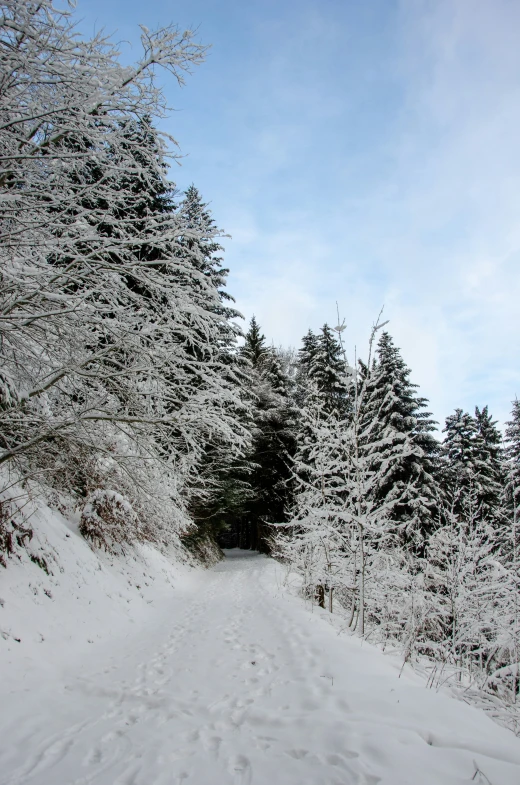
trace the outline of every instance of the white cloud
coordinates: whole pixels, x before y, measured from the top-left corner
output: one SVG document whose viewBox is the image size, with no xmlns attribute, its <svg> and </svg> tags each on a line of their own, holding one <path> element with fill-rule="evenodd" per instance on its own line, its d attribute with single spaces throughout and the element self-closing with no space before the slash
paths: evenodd
<svg viewBox="0 0 520 785">
<path fill-rule="evenodd" d="M 520 5 L 506 0 L 438 0 L 434 3 L 408 0 L 390 13 L 382 3 L 386 27 L 361 4 L 314 4 L 289 20 L 272 16 L 254 28 L 250 61 L 238 65 L 236 76 L 210 125 L 217 132 L 201 135 L 199 122 L 193 149 L 188 135 L 174 131 L 192 153 L 185 167 L 212 204 L 217 220 L 234 238 L 226 244 L 226 261 L 231 269 L 230 288 L 247 318 L 256 313 L 267 336 L 276 343 L 296 344 L 307 329 L 335 320 L 336 300 L 348 323 L 347 340 L 363 354 L 372 321 L 383 304 L 394 336 L 439 421 L 458 405 L 467 408 L 488 403 L 494 415 L 507 420 L 511 400 L 520 390 L 520 335 L 517 311 L 520 298 L 520 51 L 516 39 L 520 21 Z"/>
</svg>

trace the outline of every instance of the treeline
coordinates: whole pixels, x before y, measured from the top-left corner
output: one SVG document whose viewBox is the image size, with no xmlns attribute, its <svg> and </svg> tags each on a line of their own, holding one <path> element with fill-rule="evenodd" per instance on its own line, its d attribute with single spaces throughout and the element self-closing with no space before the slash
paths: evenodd
<svg viewBox="0 0 520 785">
<path fill-rule="evenodd" d="M 293 355 L 284 383 L 291 391 L 283 423 L 292 425 L 293 442 L 285 441 L 284 462 L 292 469 L 286 486 L 287 516 L 268 530 L 271 550 L 301 575 L 304 594 L 321 605 L 342 612 L 349 628 L 377 643 L 400 646 L 406 660 L 420 653 L 438 662 L 437 677 L 444 678 L 446 669 L 464 679 L 472 675 L 477 681 L 515 701 L 518 694 L 520 660 L 518 517 L 520 497 L 520 401 L 515 401 L 504 439 L 486 405 L 471 414 L 459 409 L 445 419 L 442 441 L 437 438 L 437 427 L 401 355 L 383 324 L 374 326 L 366 361 L 350 366 L 342 342 L 342 326 L 331 330 L 326 324 L 316 336 L 309 330 L 297 355 Z"/>
</svg>

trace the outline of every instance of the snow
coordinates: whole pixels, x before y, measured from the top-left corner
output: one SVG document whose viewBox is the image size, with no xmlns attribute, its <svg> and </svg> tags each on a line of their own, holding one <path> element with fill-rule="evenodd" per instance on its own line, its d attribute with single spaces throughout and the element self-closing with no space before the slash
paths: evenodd
<svg viewBox="0 0 520 785">
<path fill-rule="evenodd" d="M 35 533 L 28 549 L 46 569 L 31 561 L 24 551 L 18 551 L 23 558 L 19 563 L 15 556 L 10 557 L 7 570 L 0 568 L 0 669 L 3 674 L 8 673 L 14 685 L 19 686 L 22 680 L 36 690 L 52 671 L 58 679 L 66 666 L 73 674 L 83 659 L 101 657 L 111 643 L 122 638 L 150 618 L 157 602 L 171 594 L 173 585 L 182 577 L 185 582 L 194 571 L 184 564 L 179 564 L 179 554 L 172 550 L 163 555 L 154 548 L 142 545 L 129 549 L 124 558 L 117 558 L 100 551 L 94 552 L 79 533 L 78 522 L 70 521 L 38 500 L 38 505 L 27 505 L 31 511 L 27 521 Z"/>
<path fill-rule="evenodd" d="M 513 785 L 520 783 L 520 740 L 478 710 L 445 694 L 427 690 L 423 679 L 393 657 L 337 629 L 327 612 L 311 607 L 284 587 L 282 566 L 269 558 L 246 551 L 226 551 L 226 560 L 206 571 L 172 563 L 155 551 L 135 551 L 135 558 L 114 560 L 94 554 L 65 520 L 49 514 L 42 522 L 54 576 L 47 576 L 36 564 L 11 564 L 1 575 L 0 627 L 8 637 L 0 638 L 0 661 L 4 677 L 0 683 L 0 785 L 270 785 L 459 785 L 470 782 Z"/>
</svg>

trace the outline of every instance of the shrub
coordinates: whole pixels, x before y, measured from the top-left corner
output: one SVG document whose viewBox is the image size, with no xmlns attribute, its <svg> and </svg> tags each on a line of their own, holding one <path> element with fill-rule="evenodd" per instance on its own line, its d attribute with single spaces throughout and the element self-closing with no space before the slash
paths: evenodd
<svg viewBox="0 0 520 785">
<path fill-rule="evenodd" d="M 12 501 L 3 498 L 0 502 L 0 564 L 5 567 L 7 566 L 6 556 L 8 557 L 15 553 L 17 546 L 22 548 L 33 538 L 33 530 L 22 526 L 14 520 L 13 516 Z"/>
<path fill-rule="evenodd" d="M 97 489 L 89 495 L 83 508 L 80 521 L 80 533 L 98 547 L 102 547 L 107 551 L 114 552 L 119 549 L 123 550 L 123 545 L 141 538 L 141 527 L 138 517 L 129 501 L 115 490 Z"/>
</svg>

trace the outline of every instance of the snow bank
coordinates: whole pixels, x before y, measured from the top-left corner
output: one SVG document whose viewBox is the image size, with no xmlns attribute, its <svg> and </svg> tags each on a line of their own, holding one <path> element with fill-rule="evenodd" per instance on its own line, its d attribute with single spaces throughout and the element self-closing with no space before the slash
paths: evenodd
<svg viewBox="0 0 520 785">
<path fill-rule="evenodd" d="M 189 563 L 189 557 L 180 547 L 161 553 L 154 547 L 142 543 L 128 548 L 124 555 L 116 556 L 93 550 L 79 532 L 78 522 L 69 520 L 40 502 L 29 519 L 34 535 L 26 550 L 20 549 L 8 559 L 7 569 L 0 568 L 0 667 L 14 679 L 39 680 L 45 671 L 56 669 L 85 657 L 95 657 L 97 649 L 103 649 L 109 639 L 121 639 L 167 601 L 174 587 L 194 581 L 197 572 Z"/>
</svg>

